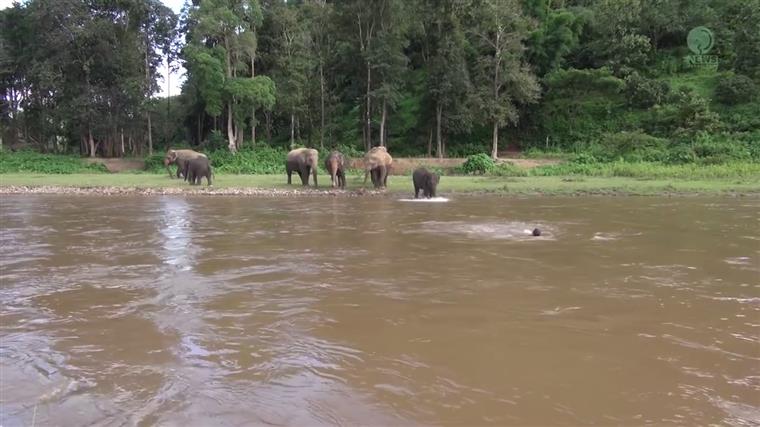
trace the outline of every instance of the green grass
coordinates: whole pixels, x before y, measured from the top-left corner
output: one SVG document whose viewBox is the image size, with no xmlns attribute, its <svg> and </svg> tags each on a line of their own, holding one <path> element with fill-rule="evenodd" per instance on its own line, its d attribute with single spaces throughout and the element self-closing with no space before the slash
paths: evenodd
<svg viewBox="0 0 760 427">
<path fill-rule="evenodd" d="M 760 194 L 760 174 L 748 177 L 721 179 L 696 179 L 686 180 L 667 178 L 650 179 L 646 180 L 628 177 L 584 177 L 540 176 L 518 177 L 443 176 L 439 185 L 439 194 L 443 196 L 454 193 L 471 193 L 482 192 L 508 194 L 567 194 L 580 193 L 603 194 L 632 194 L 649 195 L 671 193 L 726 193 L 731 192 Z M 110 186 L 115 187 L 167 187 L 192 188 L 183 181 L 169 179 L 165 174 L 73 174 L 63 175 L 15 173 L 0 175 L 0 186 L 62 186 L 85 187 Z M 287 187 L 285 175 L 238 175 L 218 174 L 213 185 L 218 188 L 241 187 L 264 188 L 300 188 L 300 184 Z M 412 194 L 413 189 L 410 176 L 393 176 L 388 179 L 390 192 Z M 363 178 L 350 174 L 348 181 L 348 190 L 361 188 Z M 320 174 L 320 188 L 329 189 L 329 177 Z"/>
</svg>

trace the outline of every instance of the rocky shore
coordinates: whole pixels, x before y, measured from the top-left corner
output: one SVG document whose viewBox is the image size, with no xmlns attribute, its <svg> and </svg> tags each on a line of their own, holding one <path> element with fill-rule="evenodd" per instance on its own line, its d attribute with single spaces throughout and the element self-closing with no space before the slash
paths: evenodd
<svg viewBox="0 0 760 427">
<path fill-rule="evenodd" d="M 104 186 L 83 187 L 63 186 L 0 186 L 0 194 L 60 194 L 83 195 L 101 195 L 105 196 L 122 195 L 143 195 L 147 196 L 164 195 L 211 196 L 251 196 L 274 197 L 299 196 L 324 196 L 341 197 L 380 196 L 385 195 L 387 191 L 369 190 L 341 190 L 329 188 L 321 189 L 238 188 L 230 187 L 219 188 L 211 187 L 192 187 L 188 188 L 166 187 L 126 187 Z"/>
</svg>

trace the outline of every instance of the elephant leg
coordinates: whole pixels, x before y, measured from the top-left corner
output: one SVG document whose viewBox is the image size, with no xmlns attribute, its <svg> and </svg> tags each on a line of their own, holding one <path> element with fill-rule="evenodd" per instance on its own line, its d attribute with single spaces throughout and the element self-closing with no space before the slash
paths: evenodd
<svg viewBox="0 0 760 427">
<path fill-rule="evenodd" d="M 286 165 L 287 183 L 289 185 L 293 184 L 292 183 L 291 176 L 292 178 L 292 172 L 293 172 L 290 166 L 288 165 Z"/>
<path fill-rule="evenodd" d="M 387 187 L 387 180 L 391 170 L 391 166 L 388 166 L 383 168 L 383 187 Z"/>
<path fill-rule="evenodd" d="M 415 184 L 414 187 L 415 195 L 415 199 L 419 198 L 419 190 L 420 190 L 419 186 Z"/>
<path fill-rule="evenodd" d="M 365 175 L 363 185 L 365 188 L 366 186 L 368 176 L 371 174 L 371 169 L 365 169 Z M 373 183 L 374 185 L 374 180 Z"/>
<path fill-rule="evenodd" d="M 318 186 L 317 173 L 318 175 L 318 169 L 315 164 L 314 166 L 311 167 L 312 175 L 313 175 L 314 187 L 317 188 Z"/>
<path fill-rule="evenodd" d="M 383 188 L 386 186 L 387 174 L 387 168 L 384 166 L 380 166 L 378 172 L 378 183 L 377 187 L 379 188 Z"/>
<path fill-rule="evenodd" d="M 309 174 L 309 170 L 308 166 L 302 166 L 299 172 L 303 186 L 307 186 L 308 184 Z"/>
</svg>

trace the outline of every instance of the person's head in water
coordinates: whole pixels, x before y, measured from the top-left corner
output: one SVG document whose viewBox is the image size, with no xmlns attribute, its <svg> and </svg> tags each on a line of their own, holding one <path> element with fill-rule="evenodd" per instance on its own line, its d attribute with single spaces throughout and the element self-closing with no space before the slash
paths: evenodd
<svg viewBox="0 0 760 427">
<path fill-rule="evenodd" d="M 541 234 L 541 230 L 537 228 L 534 228 L 532 232 L 532 235 L 535 236 L 540 236 Z"/>
</svg>

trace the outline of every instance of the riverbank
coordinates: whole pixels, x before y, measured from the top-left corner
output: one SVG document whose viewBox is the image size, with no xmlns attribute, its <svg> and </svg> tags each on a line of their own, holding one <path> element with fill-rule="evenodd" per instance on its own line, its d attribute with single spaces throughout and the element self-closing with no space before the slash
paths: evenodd
<svg viewBox="0 0 760 427">
<path fill-rule="evenodd" d="M 410 177 L 390 177 L 388 191 L 375 191 L 362 186 L 363 176 L 349 176 L 347 189 L 343 191 L 330 188 L 329 177 L 319 175 L 319 189 L 304 188 L 299 185 L 288 186 L 284 175 L 230 175 L 222 174 L 215 176 L 212 187 L 202 186 L 190 186 L 181 180 L 170 179 L 164 174 L 68 174 L 64 175 L 15 173 L 0 175 L 0 194 L 38 193 L 99 194 L 105 195 L 126 194 L 160 195 L 165 194 L 208 195 L 285 196 L 301 195 L 352 196 L 391 194 L 410 194 L 414 191 Z M 727 194 L 760 195 L 760 176 L 719 179 L 647 179 L 619 177 L 546 176 L 510 177 L 460 176 L 443 176 L 439 185 L 439 195 L 485 193 L 508 195 L 562 195 L 585 194 L 614 195 L 656 195 Z"/>
</svg>

